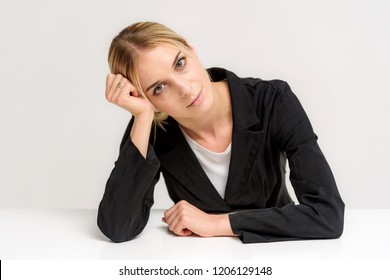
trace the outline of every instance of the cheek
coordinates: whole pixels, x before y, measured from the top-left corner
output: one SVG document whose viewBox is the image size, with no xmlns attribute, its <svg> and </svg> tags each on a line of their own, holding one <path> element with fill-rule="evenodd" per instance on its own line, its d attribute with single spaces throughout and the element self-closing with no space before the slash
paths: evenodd
<svg viewBox="0 0 390 280">
<path fill-rule="evenodd" d="M 157 97 L 156 100 L 151 101 L 152 105 L 159 111 L 165 112 L 165 113 L 169 114 L 178 106 L 174 106 L 174 104 L 173 100 L 168 100 L 168 98 L 161 96 L 159 97 Z"/>
<path fill-rule="evenodd" d="M 159 101 L 155 99 L 157 98 L 154 97 L 149 97 L 147 98 L 148 100 L 152 105 L 156 111 L 164 111 L 160 108 L 161 106 L 161 105 Z"/>
<path fill-rule="evenodd" d="M 197 62 L 196 62 L 194 66 L 195 66 L 194 69 L 194 73 L 196 73 L 196 75 L 200 77 L 204 75 L 203 71 L 204 72 L 205 71 L 203 67 Z"/>
<path fill-rule="evenodd" d="M 206 70 L 200 66 L 197 70 L 197 75 L 200 79 L 202 83 L 206 83 L 210 82 L 210 79 L 208 75 Z"/>
</svg>

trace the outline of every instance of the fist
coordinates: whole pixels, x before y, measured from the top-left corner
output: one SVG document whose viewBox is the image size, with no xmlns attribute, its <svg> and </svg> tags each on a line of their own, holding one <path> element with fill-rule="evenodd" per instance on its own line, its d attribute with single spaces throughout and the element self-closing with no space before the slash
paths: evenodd
<svg viewBox="0 0 390 280">
<path fill-rule="evenodd" d="M 114 74 L 108 73 L 106 80 L 106 89 L 105 94 L 106 98 L 109 102 L 114 104 L 130 112 L 135 117 L 145 113 L 153 114 L 154 110 L 152 105 L 149 100 L 148 100 L 142 96 L 131 82 L 120 74 Z"/>
</svg>

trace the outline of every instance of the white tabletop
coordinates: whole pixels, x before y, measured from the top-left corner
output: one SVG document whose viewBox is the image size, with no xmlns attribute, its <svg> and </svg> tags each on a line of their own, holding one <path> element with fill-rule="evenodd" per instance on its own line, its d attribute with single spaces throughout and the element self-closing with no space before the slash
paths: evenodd
<svg viewBox="0 0 390 280">
<path fill-rule="evenodd" d="M 188 260 L 216 259 L 225 260 L 241 259 L 286 260 L 292 259 L 323 260 L 390 260 L 390 209 L 373 210 L 363 209 L 346 209 L 344 233 L 341 238 L 334 240 L 311 240 L 248 244 L 243 244 L 238 238 L 232 237 L 201 238 L 196 236 L 184 237 L 175 236 L 168 231 L 166 226 L 161 220 L 163 210 L 153 210 L 148 224 L 142 233 L 136 239 L 122 243 L 114 243 L 108 240 L 98 229 L 96 223 L 97 210 L 54 210 L 0 209 L 0 259 L 55 259 L 59 260 L 70 259 L 82 260 L 86 259 L 93 260 L 106 259 L 119 260 L 124 259 L 129 260 L 171 260 L 175 259 Z"/>
</svg>

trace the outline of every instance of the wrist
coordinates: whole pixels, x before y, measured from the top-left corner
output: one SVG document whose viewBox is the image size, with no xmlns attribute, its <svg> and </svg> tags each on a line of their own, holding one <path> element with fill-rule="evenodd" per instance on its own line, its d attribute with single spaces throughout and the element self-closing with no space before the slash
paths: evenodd
<svg viewBox="0 0 390 280">
<path fill-rule="evenodd" d="M 214 215 L 215 235 L 216 236 L 237 236 L 237 235 L 233 233 L 230 223 L 229 216 L 228 214 L 222 214 L 218 215 Z"/>
<path fill-rule="evenodd" d="M 130 138 L 131 140 L 138 149 L 144 158 L 148 157 L 147 156 L 148 146 L 150 136 L 151 128 L 153 120 L 153 116 L 149 114 L 149 115 L 145 113 L 146 114 L 142 114 L 135 116 L 134 114 L 134 121 L 130 134 Z"/>
<path fill-rule="evenodd" d="M 152 109 L 151 111 L 147 111 L 136 115 L 134 115 L 135 121 L 139 122 L 140 123 L 147 125 L 152 123 L 154 118 L 154 113 Z"/>
</svg>

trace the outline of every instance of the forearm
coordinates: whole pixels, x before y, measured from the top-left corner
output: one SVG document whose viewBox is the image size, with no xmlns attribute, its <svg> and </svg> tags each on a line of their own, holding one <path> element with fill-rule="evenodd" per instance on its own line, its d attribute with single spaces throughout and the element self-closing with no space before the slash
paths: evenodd
<svg viewBox="0 0 390 280">
<path fill-rule="evenodd" d="M 153 121 L 153 114 L 145 113 L 141 115 L 134 118 L 134 122 L 130 135 L 130 139 L 140 152 L 144 158 L 146 158 L 148 147 L 151 130 L 151 125 Z"/>
<path fill-rule="evenodd" d="M 230 215 L 230 219 L 233 231 L 241 236 L 241 240 L 245 243 L 270 242 L 291 240 L 304 239 L 322 239 L 337 238 L 341 235 L 343 228 L 343 217 L 344 209 L 342 201 L 332 202 L 339 205 L 337 206 L 330 205 L 326 210 L 319 206 L 315 207 L 315 204 L 307 205 L 304 204 L 296 205 L 291 204 L 281 208 L 272 208 L 251 210 Z"/>
<path fill-rule="evenodd" d="M 99 205 L 98 218 L 98 225 L 102 232 L 113 241 L 120 242 L 128 240 L 134 237 L 142 230 L 146 223 L 149 215 L 149 211 L 153 203 L 153 193 L 154 187 L 159 178 L 159 163 L 151 147 L 148 156 L 149 160 L 145 160 L 131 141 L 127 140 L 121 149 L 121 152 L 108 179 L 103 197 Z"/>
</svg>

